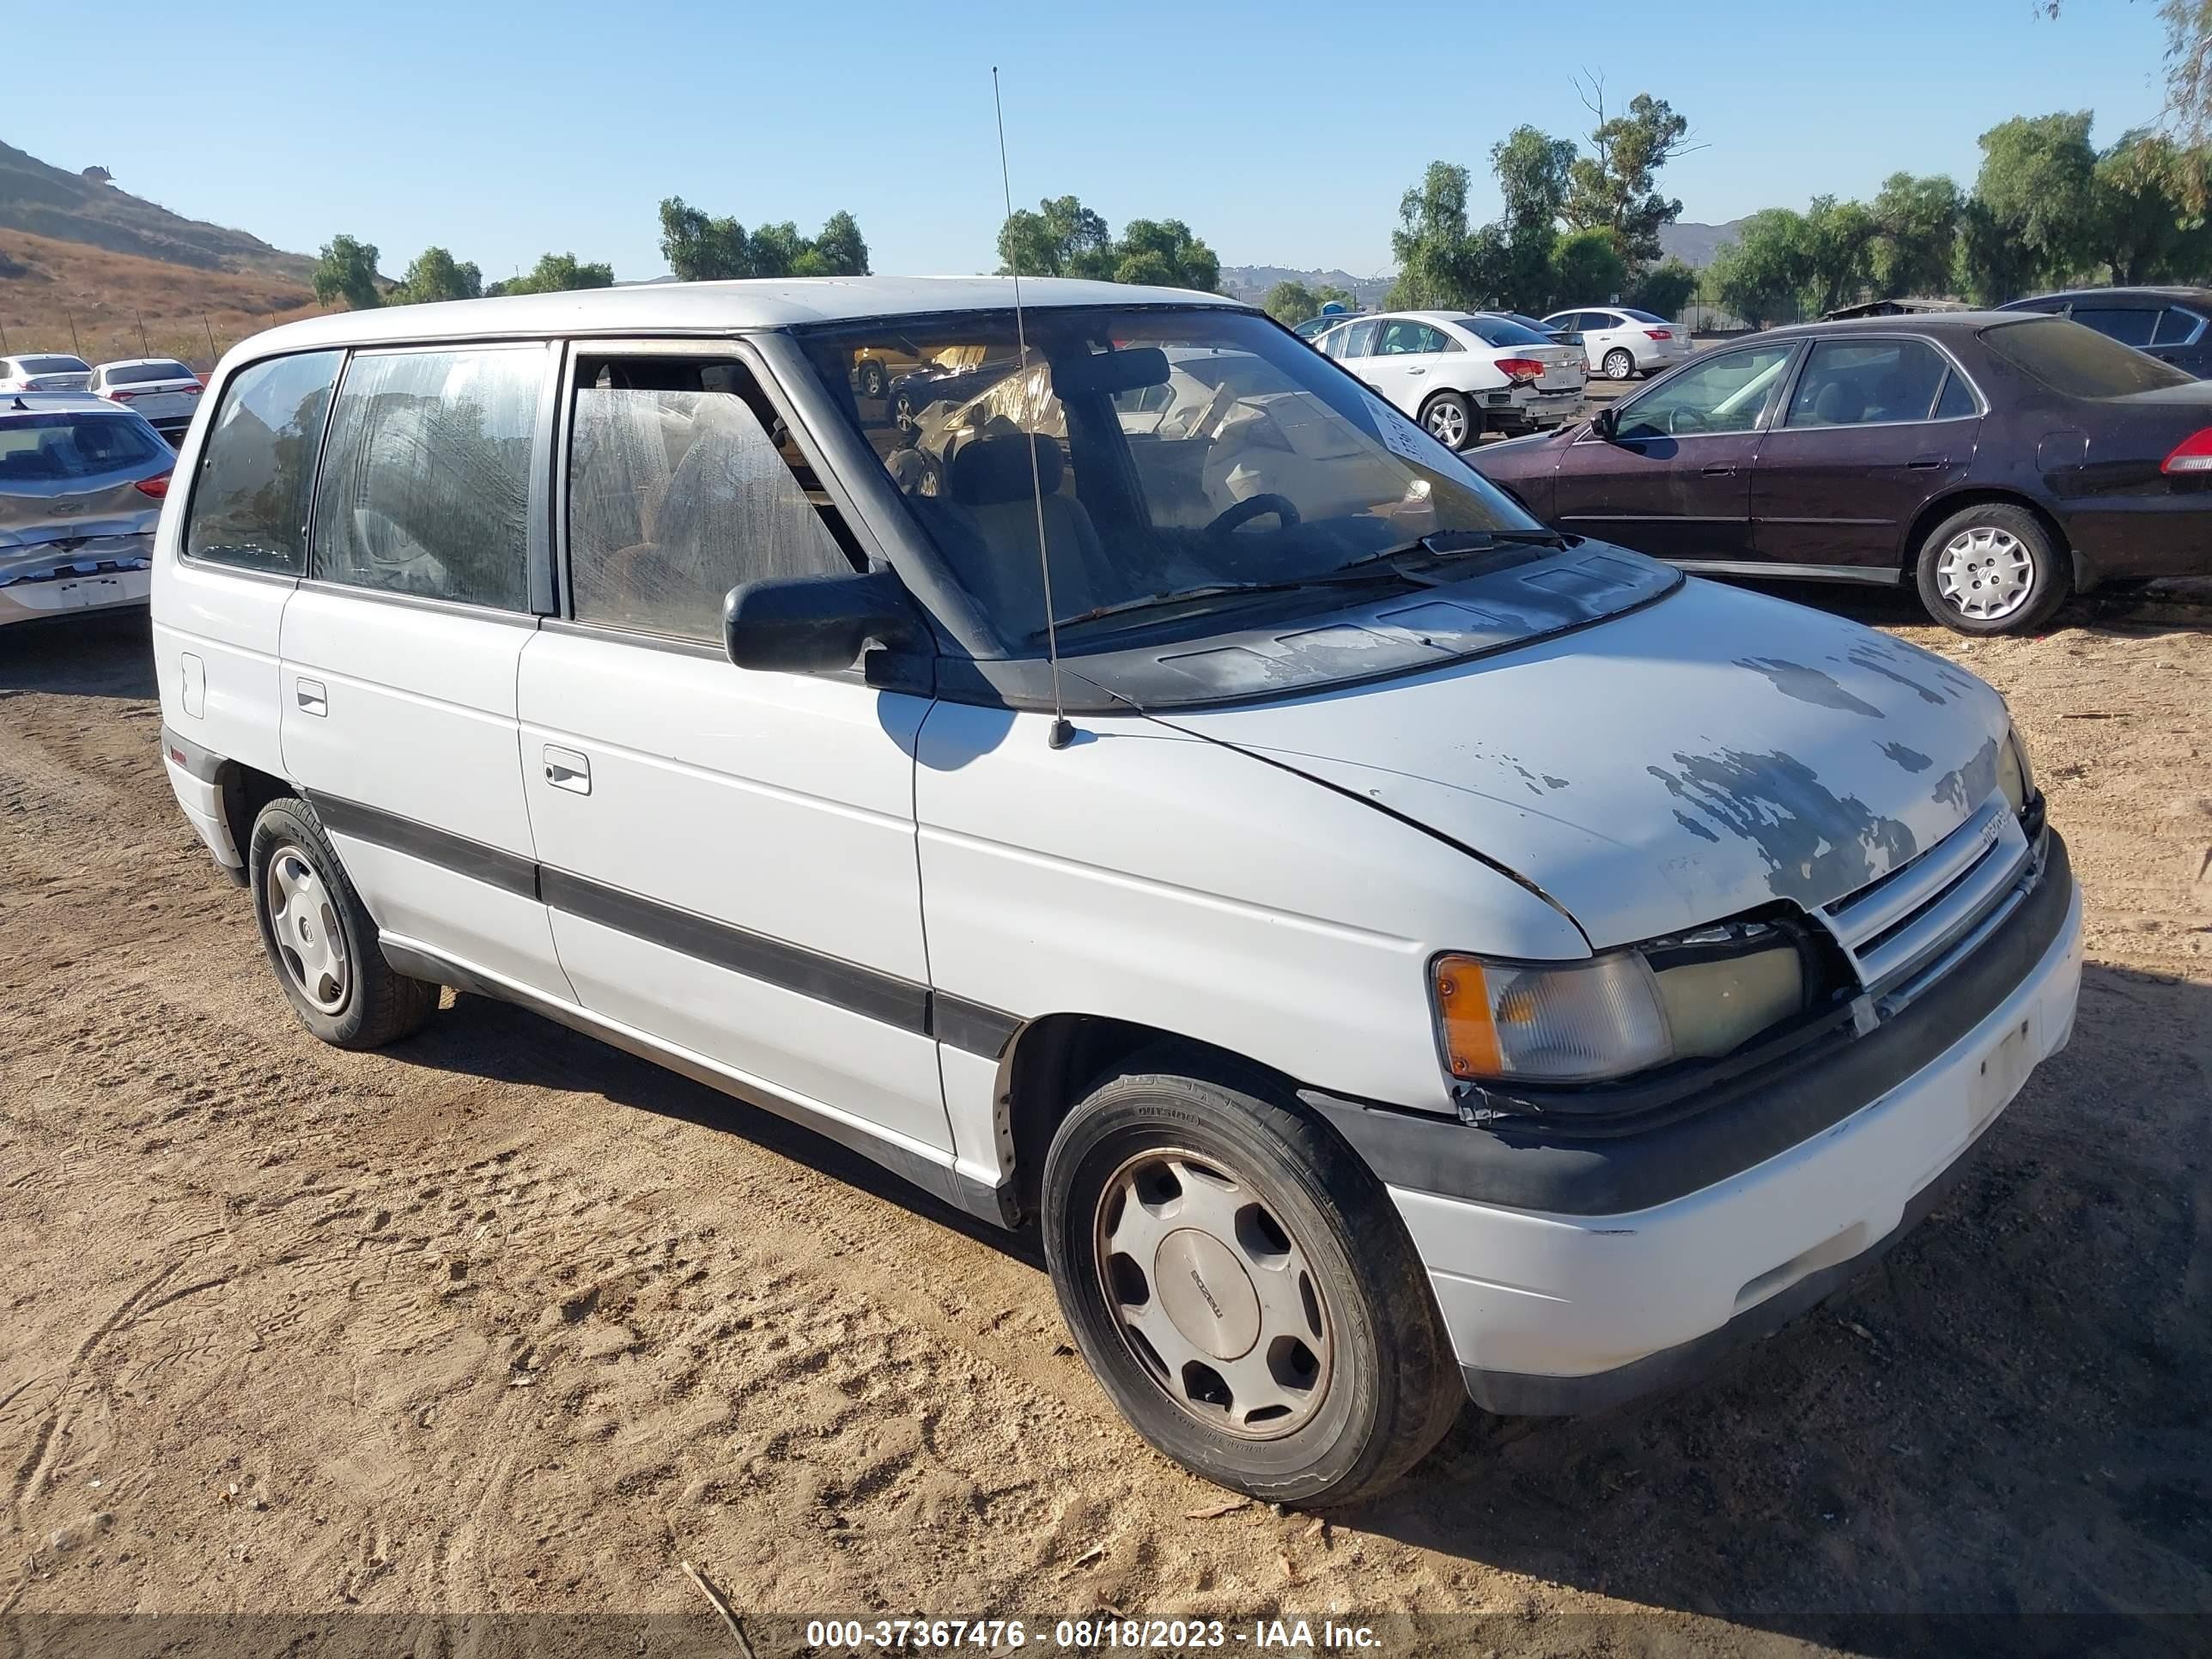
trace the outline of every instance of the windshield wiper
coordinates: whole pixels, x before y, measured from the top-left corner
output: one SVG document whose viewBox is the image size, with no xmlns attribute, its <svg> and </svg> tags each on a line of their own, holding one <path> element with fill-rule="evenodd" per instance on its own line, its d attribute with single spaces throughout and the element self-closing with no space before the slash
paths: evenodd
<svg viewBox="0 0 2212 1659">
<path fill-rule="evenodd" d="M 1445 557 L 1519 546 L 1566 547 L 1567 538 L 1549 530 L 1480 530 L 1434 532 L 1324 570 L 1297 577 L 1239 582 L 1212 582 L 1140 595 L 1054 620 L 1054 628 L 1068 628 L 1121 615 L 1188 601 L 1392 580 L 1408 574 L 1397 562 L 1411 555 L 1425 554 Z"/>
</svg>

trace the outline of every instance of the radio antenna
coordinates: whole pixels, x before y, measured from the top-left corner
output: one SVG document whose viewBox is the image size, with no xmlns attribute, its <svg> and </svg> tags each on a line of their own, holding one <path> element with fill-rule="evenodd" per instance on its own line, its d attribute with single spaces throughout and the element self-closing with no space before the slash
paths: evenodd
<svg viewBox="0 0 2212 1659">
<path fill-rule="evenodd" d="M 1073 741 L 1074 732 L 1064 712 L 1057 647 L 1055 612 L 1047 547 L 1041 468 L 1036 451 L 1037 435 L 1033 429 L 1024 432 L 1030 463 L 1054 719 L 1048 732 L 1048 745 L 1054 750 L 1065 748 Z M 1020 377 L 1025 406 L 1030 393 L 1030 368 L 1017 242 L 1009 252 L 1008 267 L 1012 277 Z M 998 66 L 994 65 L 992 75 L 1006 218 L 1011 222 L 1012 210 Z M 1035 410 L 1029 410 L 1030 428 L 1036 425 Z"/>
</svg>

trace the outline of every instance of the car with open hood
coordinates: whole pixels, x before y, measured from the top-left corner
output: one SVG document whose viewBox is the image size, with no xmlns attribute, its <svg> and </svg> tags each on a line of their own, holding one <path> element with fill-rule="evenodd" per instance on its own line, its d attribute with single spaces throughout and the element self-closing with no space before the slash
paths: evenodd
<svg viewBox="0 0 2212 1659">
<path fill-rule="evenodd" d="M 153 596 L 166 769 L 188 821 L 249 895 L 276 987 L 309 1031 L 343 1048 L 399 1042 L 434 1018 L 466 1038 L 468 1005 L 440 1012 L 441 984 L 514 1001 L 817 1130 L 991 1224 L 1036 1229 L 1075 1346 L 1144 1437 L 1207 1479 L 1285 1503 L 1348 1503 L 1409 1468 L 1468 1400 L 1509 1413 L 1591 1410 L 1687 1377 L 1862 1272 L 1931 1207 L 2073 1020 L 2081 965 L 2079 892 L 2002 699 L 1962 668 L 1897 640 L 1540 523 L 1401 412 L 1258 312 L 1212 295 L 1066 281 L 959 279 L 683 284 L 349 313 L 285 325 L 235 347 L 216 372 L 161 526 Z M 891 358 L 1007 369 L 969 380 L 923 448 L 857 370 Z"/>
</svg>

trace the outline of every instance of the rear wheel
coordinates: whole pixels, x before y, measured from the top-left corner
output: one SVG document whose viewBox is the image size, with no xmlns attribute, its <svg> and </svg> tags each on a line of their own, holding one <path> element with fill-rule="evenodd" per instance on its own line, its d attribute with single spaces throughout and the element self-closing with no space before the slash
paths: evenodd
<svg viewBox="0 0 2212 1659">
<path fill-rule="evenodd" d="M 1475 444 L 1482 429 L 1480 416 L 1474 412 L 1465 396 L 1453 392 L 1440 392 L 1431 398 L 1422 409 L 1422 424 L 1429 433 L 1454 451 L 1462 451 Z"/>
<path fill-rule="evenodd" d="M 885 366 L 879 360 L 867 359 L 859 365 L 859 388 L 860 395 L 870 399 L 881 399 L 887 391 L 888 379 Z"/>
<path fill-rule="evenodd" d="M 1045 1249 L 1062 1311 L 1092 1371 L 1138 1431 L 1160 1451 L 1217 1483 L 1269 1500 L 1316 1506 L 1350 1503 L 1379 1492 L 1417 1462 L 1448 1429 L 1464 1398 L 1462 1382 L 1418 1257 L 1383 1188 L 1331 1129 L 1264 1086 L 1164 1071 L 1118 1075 L 1097 1088 L 1059 1127 L 1043 1174 Z"/>
<path fill-rule="evenodd" d="M 1625 381 L 1633 378 L 1636 368 L 1635 360 L 1632 353 L 1625 348 L 1614 348 L 1607 353 L 1603 360 L 1603 369 L 1607 377 L 1616 381 Z"/>
<path fill-rule="evenodd" d="M 265 951 L 289 1001 L 308 1030 L 324 1041 L 347 1049 L 376 1048 L 413 1034 L 437 1008 L 440 987 L 396 973 L 380 953 L 375 928 L 312 808 L 303 800 L 285 796 L 269 802 L 258 815 L 251 838 L 248 866 L 257 917 Z"/>
<path fill-rule="evenodd" d="M 2071 563 L 2039 520 L 2023 506 L 1990 501 L 1966 508 L 1936 526 L 1923 543 L 1917 559 L 1917 582 L 1924 606 L 1936 620 L 1965 635 L 1985 635 L 2035 629 L 2049 619 L 2071 592 Z"/>
</svg>

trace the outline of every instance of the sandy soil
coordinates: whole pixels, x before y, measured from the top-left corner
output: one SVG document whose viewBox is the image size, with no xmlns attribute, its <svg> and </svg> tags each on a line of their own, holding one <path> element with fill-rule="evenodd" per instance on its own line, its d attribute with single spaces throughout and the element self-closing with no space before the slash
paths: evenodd
<svg viewBox="0 0 2212 1659">
<path fill-rule="evenodd" d="M 1895 601 L 1805 592 L 1961 659 L 2009 696 L 2087 892 L 2089 975 L 2074 1046 L 2035 1075 L 1959 1193 L 1871 1277 L 1692 1392 L 1586 1421 L 1496 1423 L 1472 1413 L 1396 1495 L 1329 1523 L 1237 1506 L 1156 1456 L 1122 1426 L 1067 1347 L 1032 1241 L 988 1236 L 813 1138 L 519 1012 L 464 997 L 400 1049 L 362 1057 L 321 1048 L 293 1021 L 262 960 L 244 895 L 222 880 L 176 813 L 155 757 L 157 714 L 142 625 L 0 642 L 0 1611 L 700 1611 L 678 1559 L 700 1564 L 742 1609 L 781 1613 L 1489 1611 L 1491 1650 L 1558 1651 L 1564 1613 L 1646 1613 L 1604 1629 L 1612 1650 L 1767 1651 L 1838 1637 L 1841 1613 L 2212 1609 L 2212 1282 L 2206 1127 L 2212 1059 L 2212 608 L 2077 603 L 2045 638 L 1964 646 Z M 1906 1652 L 1917 1638 L 1856 1626 L 1852 1646 Z"/>
</svg>

